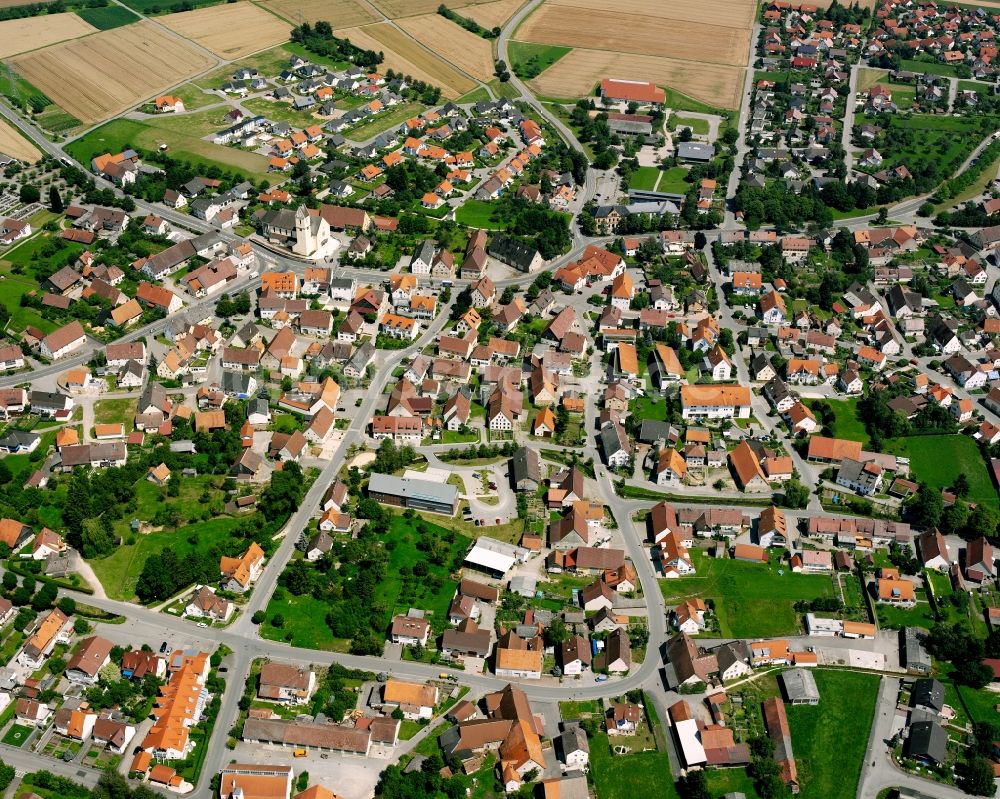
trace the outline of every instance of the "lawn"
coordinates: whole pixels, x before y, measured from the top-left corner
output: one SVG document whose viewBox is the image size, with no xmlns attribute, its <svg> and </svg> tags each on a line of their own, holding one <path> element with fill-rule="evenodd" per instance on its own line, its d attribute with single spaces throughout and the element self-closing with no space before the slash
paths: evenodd
<svg viewBox="0 0 1000 799">
<path fill-rule="evenodd" d="M 130 24 L 139 21 L 139 17 L 131 11 L 120 6 L 110 5 L 109 6 L 92 8 L 88 7 L 81 8 L 76 11 L 77 15 L 99 30 L 107 30 Z"/>
<path fill-rule="evenodd" d="M 669 760 L 665 753 L 655 752 L 645 752 L 620 756 L 614 755 L 610 748 L 609 738 L 606 732 L 599 732 L 590 742 L 590 767 L 596 789 L 596 794 L 602 799 L 635 799 L 639 797 L 657 797 L 661 799 L 676 799 L 678 795 L 671 772 Z"/>
<path fill-rule="evenodd" d="M 879 681 L 879 676 L 844 671 L 816 670 L 814 676 L 822 698 L 817 706 L 786 706 L 792 737 L 792 745 L 798 769 L 802 799 L 854 799 L 873 718 Z"/>
<path fill-rule="evenodd" d="M 862 446 L 868 446 L 870 440 L 866 428 L 857 411 L 858 398 L 851 398 L 844 400 L 838 400 L 828 399 L 824 400 L 834 412 L 836 418 L 832 430 L 823 433 L 832 437 L 862 442 Z M 818 401 L 814 400 L 807 400 L 806 404 L 811 407 Z"/>
<path fill-rule="evenodd" d="M 660 178 L 661 170 L 656 167 L 650 167 L 640 167 L 632 173 L 630 181 L 630 188 L 642 190 L 654 190 Z"/>
<path fill-rule="evenodd" d="M 688 118 L 679 116 L 675 116 L 670 120 L 675 127 L 685 126 L 691 129 L 694 134 L 699 135 L 708 135 L 710 127 L 708 121 L 700 118 Z"/>
<path fill-rule="evenodd" d="M 464 202 L 456 211 L 455 218 L 458 223 L 468 227 L 491 230 L 502 230 L 505 226 L 504 222 L 498 219 L 494 219 L 494 214 L 498 208 L 496 204 L 486 201 L 471 199 Z"/>
<path fill-rule="evenodd" d="M 689 175 L 689 170 L 683 167 L 672 167 L 663 171 L 656 189 L 658 191 L 685 195 L 690 188 Z"/>
<path fill-rule="evenodd" d="M 95 424 L 124 424 L 127 432 L 133 430 L 137 402 L 137 398 L 122 398 L 120 399 L 110 399 L 98 400 L 94 405 L 94 418 Z"/>
<path fill-rule="evenodd" d="M 342 135 L 353 141 L 362 142 L 377 136 L 383 132 L 399 125 L 409 118 L 416 116 L 423 112 L 427 107 L 418 102 L 410 102 L 397 105 L 373 117 L 371 121 L 364 124 L 341 131 Z"/>
<path fill-rule="evenodd" d="M 19 747 L 23 745 L 32 731 L 32 728 L 24 725 L 13 724 L 2 739 L 2 744 L 10 746 Z"/>
<path fill-rule="evenodd" d="M 911 460 L 911 473 L 934 488 L 946 488 L 952 485 L 958 475 L 964 473 L 969 481 L 970 491 L 966 499 L 973 503 L 983 502 L 995 508 L 998 506 L 998 497 L 985 464 L 975 441 L 970 437 L 958 435 L 912 437 L 905 439 L 905 449 Z"/>
<path fill-rule="evenodd" d="M 260 635 L 265 639 L 287 641 L 294 646 L 322 650 L 346 652 L 349 648 L 349 641 L 335 638 L 325 620 L 330 608 L 327 603 L 308 594 L 299 596 L 286 593 L 283 599 L 269 601 L 267 608 L 267 619 L 259 628 Z M 279 613 L 284 619 L 284 625 L 280 628 L 271 625 L 271 620 Z"/>
<path fill-rule="evenodd" d="M 297 110 L 289 103 L 271 100 L 264 98 L 252 98 L 242 101 L 241 105 L 247 110 L 276 122 L 286 122 L 293 126 L 303 128 L 319 122 L 310 112 Z"/>
<path fill-rule="evenodd" d="M 186 110 L 190 111 L 195 110 L 209 104 L 212 104 L 218 101 L 218 97 L 207 93 L 194 83 L 187 83 L 170 92 L 175 96 L 179 97 L 184 103 Z"/>
<path fill-rule="evenodd" d="M 486 87 L 480 86 L 459 98 L 455 102 L 460 105 L 467 104 L 472 104 L 480 102 L 486 102 L 490 100 L 490 95 Z"/>
<path fill-rule="evenodd" d="M 591 716 L 601 716 L 602 712 L 602 705 L 601 700 L 593 700 L 567 701 L 559 702 L 560 718 L 566 720 L 577 720 Z"/>
<path fill-rule="evenodd" d="M 655 395 L 644 395 L 633 401 L 630 412 L 640 419 L 645 419 L 667 421 L 667 404 L 665 400 Z"/>
<path fill-rule="evenodd" d="M 527 42 L 511 41 L 508 45 L 509 66 L 517 77 L 529 79 L 539 75 L 571 51 L 572 48 L 561 46 L 540 44 Z"/>
<path fill-rule="evenodd" d="M 115 599 L 128 601 L 134 598 L 137 580 L 148 557 L 170 547 L 180 558 L 194 551 L 203 551 L 226 545 L 231 540 L 230 531 L 245 523 L 254 524 L 253 515 L 240 518 L 221 518 L 180 527 L 175 530 L 164 530 L 137 536 L 135 544 L 123 544 L 107 557 L 91 560 L 90 564 L 109 597 Z"/>
<path fill-rule="evenodd" d="M 933 61 L 929 61 L 913 59 L 902 59 L 900 62 L 900 69 L 904 71 L 914 72 L 920 74 L 929 74 L 947 77 L 957 77 L 957 71 L 954 65 Z"/>
<path fill-rule="evenodd" d="M 696 569 L 695 576 L 659 580 L 661 591 L 669 607 L 685 598 L 694 597 L 715 599 L 715 609 L 721 635 L 727 637 L 767 637 L 793 634 L 799 631 L 799 618 L 794 609 L 795 601 L 834 595 L 830 576 L 820 575 L 792 574 L 785 566 L 783 575 L 778 575 L 778 565 L 762 565 L 728 559 L 709 558 L 700 551 L 693 551 L 692 555 Z"/>
<path fill-rule="evenodd" d="M 857 91 L 864 91 L 881 82 L 888 81 L 888 73 L 886 70 L 866 68 L 861 68 L 858 70 Z"/>
<path fill-rule="evenodd" d="M 141 121 L 126 119 L 112 120 L 66 146 L 73 158 L 88 164 L 93 156 L 106 152 L 118 152 L 129 146 L 150 151 L 158 150 L 162 144 L 167 144 L 170 156 L 189 161 L 196 167 L 218 167 L 225 170 L 237 170 L 254 181 L 268 180 L 274 177 L 267 172 L 267 160 L 265 156 L 231 147 L 217 145 L 200 137 L 227 126 L 225 115 L 226 109 L 222 108 L 175 117 L 163 115 Z"/>
<path fill-rule="evenodd" d="M 991 88 L 991 84 L 974 80 L 959 80 L 957 84 L 957 91 L 974 91 L 980 94 L 989 94 Z"/>
</svg>

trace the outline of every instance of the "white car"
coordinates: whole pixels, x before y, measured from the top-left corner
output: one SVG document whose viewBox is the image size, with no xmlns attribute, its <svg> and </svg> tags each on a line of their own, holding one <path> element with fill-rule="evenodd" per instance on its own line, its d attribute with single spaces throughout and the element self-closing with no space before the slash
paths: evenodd
<svg viewBox="0 0 1000 799">
<path fill-rule="evenodd" d="M 259 272 L 257 271 L 253 271 L 248 274 L 249 278 L 254 279 L 258 278 L 259 276 Z"/>
<path fill-rule="evenodd" d="M 201 622 L 197 624 L 198 628 L 206 628 L 208 627 L 207 623 L 203 622 Z"/>
</svg>

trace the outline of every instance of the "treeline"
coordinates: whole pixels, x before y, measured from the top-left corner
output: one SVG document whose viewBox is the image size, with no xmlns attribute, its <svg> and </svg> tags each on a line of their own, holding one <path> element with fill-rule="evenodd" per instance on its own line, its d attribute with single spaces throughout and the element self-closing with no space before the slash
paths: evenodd
<svg viewBox="0 0 1000 799">
<path fill-rule="evenodd" d="M 328 21 L 317 21 L 313 27 L 307 21 L 294 28 L 290 35 L 291 41 L 301 44 L 311 52 L 338 61 L 348 61 L 358 66 L 373 70 L 383 61 L 383 53 L 359 48 L 348 40 L 334 36 L 332 27 Z"/>
<path fill-rule="evenodd" d="M 463 16 L 442 4 L 437 8 L 437 13 L 464 28 L 470 32 L 485 39 L 494 39 L 498 37 L 501 31 L 499 26 L 489 29 L 484 27 L 474 20 Z"/>
<path fill-rule="evenodd" d="M 940 186 L 935 194 L 935 200 L 941 202 L 953 198 L 970 186 L 988 169 L 993 169 L 996 161 L 1000 156 L 1000 140 L 994 140 L 980 153 L 976 162 L 963 171 Z"/>
</svg>

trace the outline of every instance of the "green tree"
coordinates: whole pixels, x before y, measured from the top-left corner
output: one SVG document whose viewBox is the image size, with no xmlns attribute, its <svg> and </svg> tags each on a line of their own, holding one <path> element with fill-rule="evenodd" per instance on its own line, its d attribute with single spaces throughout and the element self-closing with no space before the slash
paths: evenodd
<svg viewBox="0 0 1000 799">
<path fill-rule="evenodd" d="M 59 214 L 63 212 L 64 208 L 62 199 L 57 187 L 54 184 L 50 186 L 49 193 L 49 209 L 54 213 Z"/>
<path fill-rule="evenodd" d="M 974 756 L 959 764 L 956 769 L 957 773 L 957 786 L 969 795 L 993 797 L 996 793 L 996 786 L 991 762 L 982 756 Z"/>
</svg>

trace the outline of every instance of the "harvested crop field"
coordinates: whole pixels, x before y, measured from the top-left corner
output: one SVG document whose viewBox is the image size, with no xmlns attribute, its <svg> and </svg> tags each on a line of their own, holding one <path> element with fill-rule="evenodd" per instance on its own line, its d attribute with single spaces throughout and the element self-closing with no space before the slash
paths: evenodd
<svg viewBox="0 0 1000 799">
<path fill-rule="evenodd" d="M 142 22 L 17 56 L 10 61 L 15 71 L 47 96 L 58 106 L 84 123 L 96 123 L 116 115 L 145 99 L 176 85 L 213 66 L 214 61 L 190 44 L 183 42 L 149 22 Z"/>
<path fill-rule="evenodd" d="M 371 25 L 338 32 L 357 46 L 376 51 L 382 51 L 384 55 L 383 67 L 407 74 L 417 79 L 441 87 L 443 96 L 454 99 L 472 90 L 477 84 L 470 78 L 462 74 L 452 66 L 423 47 L 403 32 L 386 23 Z"/>
<path fill-rule="evenodd" d="M 435 13 L 438 7 L 442 4 L 441 0 L 372 0 L 372 4 L 376 7 L 387 17 L 391 19 Z M 443 4 L 450 8 L 457 10 L 470 4 L 465 0 L 444 0 Z"/>
<path fill-rule="evenodd" d="M 650 55 L 669 53 L 672 59 L 744 66 L 747 62 L 750 43 L 750 27 L 723 27 L 652 15 L 647 16 L 593 8 L 584 9 L 566 5 L 543 5 L 522 24 L 516 34 L 517 40 L 584 48 Z"/>
<path fill-rule="evenodd" d="M 0 58 L 38 49 L 60 42 L 81 37 L 98 30 L 73 13 L 68 12 L 4 21 L 0 22 Z"/>
<path fill-rule="evenodd" d="M 160 23 L 227 60 L 234 60 L 249 54 L 272 47 L 288 40 L 292 26 L 248 1 L 207 7 L 185 12 L 171 14 L 157 19 Z"/>
<path fill-rule="evenodd" d="M 463 8 L 458 12 L 463 16 L 473 20 L 486 28 L 491 29 L 502 25 L 513 16 L 526 0 L 496 0 L 492 2 L 488 2 Z"/>
<path fill-rule="evenodd" d="M 20 160 L 32 163 L 36 162 L 42 155 L 33 143 L 23 137 L 5 121 L 0 121 L 0 152 Z"/>
<path fill-rule="evenodd" d="M 702 0 L 696 3 L 666 3 L 661 0 L 622 0 L 614 4 L 615 11 L 624 14 L 637 15 L 649 18 L 659 18 L 706 25 L 750 29 L 754 21 L 755 4 L 740 0 Z M 546 6 L 568 6 L 580 9 L 605 10 L 609 5 L 603 0 L 546 0 Z"/>
<path fill-rule="evenodd" d="M 302 20 L 312 23 L 325 20 L 338 29 L 354 27 L 374 22 L 380 18 L 371 9 L 355 0 L 265 0 L 264 6 L 297 25 Z"/>
<path fill-rule="evenodd" d="M 590 95 L 602 78 L 611 77 L 621 79 L 644 80 L 676 88 L 692 98 L 716 107 L 728 109 L 738 108 L 744 70 L 733 66 L 696 63 L 669 58 L 576 48 L 529 83 L 538 94 L 548 97 L 573 99 Z"/>
<path fill-rule="evenodd" d="M 492 78 L 494 71 L 491 45 L 489 41 L 466 30 L 438 13 L 401 19 L 396 23 L 418 41 L 448 61 L 459 66 L 466 72 L 481 80 L 486 81 Z"/>
</svg>

